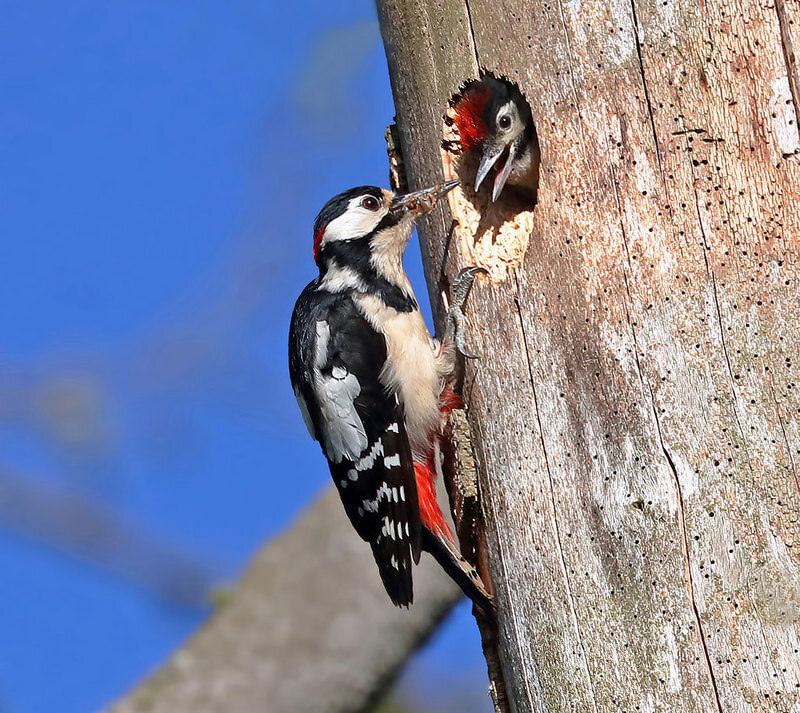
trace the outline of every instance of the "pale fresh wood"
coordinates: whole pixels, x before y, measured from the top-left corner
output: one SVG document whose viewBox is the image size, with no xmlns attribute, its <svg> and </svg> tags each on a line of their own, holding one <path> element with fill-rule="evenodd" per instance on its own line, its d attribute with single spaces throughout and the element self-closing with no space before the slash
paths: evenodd
<svg viewBox="0 0 800 713">
<path fill-rule="evenodd" d="M 413 188 L 443 176 L 439 145 L 446 98 L 481 65 L 519 80 L 537 120 L 543 158 L 540 197 L 524 262 L 505 279 L 477 285 L 470 302 L 471 342 L 484 356 L 467 374 L 469 413 L 483 494 L 490 560 L 500 612 L 501 655 L 515 711 L 800 711 L 800 281 L 800 144 L 796 101 L 800 6 L 797 0 L 680 2 L 670 0 L 442 1 L 378 2 L 405 157 Z M 430 289 L 439 311 L 440 271 L 450 216 L 428 223 L 422 247 Z M 457 229 L 447 256 L 447 275 L 475 260 L 464 232 Z"/>
</svg>

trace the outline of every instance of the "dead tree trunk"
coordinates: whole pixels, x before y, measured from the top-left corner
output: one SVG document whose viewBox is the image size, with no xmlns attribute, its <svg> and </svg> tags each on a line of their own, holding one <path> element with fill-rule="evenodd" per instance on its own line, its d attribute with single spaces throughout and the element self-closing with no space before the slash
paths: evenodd
<svg viewBox="0 0 800 713">
<path fill-rule="evenodd" d="M 531 104 L 543 153 L 538 207 L 505 233 L 473 234 L 476 224 L 456 198 L 451 204 L 456 230 L 444 214 L 429 220 L 422 247 L 434 310 L 441 313 L 441 292 L 458 268 L 475 263 L 489 267 L 492 276 L 474 288 L 469 308 L 472 344 L 483 358 L 467 370 L 465 393 L 477 461 L 490 568 L 498 599 L 501 660 L 513 711 L 720 711 L 800 711 L 800 141 L 800 81 L 793 48 L 800 46 L 800 3 L 796 0 L 551 0 L 417 0 L 378 0 L 396 106 L 401 143 L 412 188 L 450 175 L 450 158 L 440 147 L 447 99 L 482 66 L 517 81 Z"/>
</svg>

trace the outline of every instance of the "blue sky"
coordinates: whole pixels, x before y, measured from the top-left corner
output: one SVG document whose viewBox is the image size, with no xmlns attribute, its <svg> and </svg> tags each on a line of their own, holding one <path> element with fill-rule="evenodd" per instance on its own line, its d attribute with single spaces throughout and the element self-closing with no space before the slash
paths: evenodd
<svg viewBox="0 0 800 713">
<path fill-rule="evenodd" d="M 0 713 L 86 713 L 120 695 L 186 637 L 208 614 L 200 594 L 234 577 L 261 542 L 287 524 L 330 477 L 297 412 L 286 374 L 286 331 L 295 297 L 316 271 L 311 258 L 313 217 L 328 197 L 353 185 L 388 181 L 383 132 L 394 111 L 372 3 L 159 2 L 144 0 L 66 2 L 0 3 L 0 81 L 4 110 L 0 115 L 0 604 L 4 613 L 0 645 Z M 480 644 L 464 604 L 439 637 L 412 667 L 408 685 L 475 689 L 479 710 L 488 708 Z M 408 263 L 418 295 L 425 298 L 417 247 L 412 242 Z M 175 570 L 192 577 L 196 587 L 175 587 Z"/>
</svg>

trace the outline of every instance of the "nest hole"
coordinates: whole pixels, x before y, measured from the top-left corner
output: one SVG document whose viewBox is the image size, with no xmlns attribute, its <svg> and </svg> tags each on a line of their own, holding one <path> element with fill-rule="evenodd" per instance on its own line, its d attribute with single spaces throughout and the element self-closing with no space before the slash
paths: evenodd
<svg viewBox="0 0 800 713">
<path fill-rule="evenodd" d="M 494 280 L 504 280 L 509 269 L 518 265 L 524 256 L 533 224 L 533 213 L 538 196 L 541 153 L 535 124 L 529 104 L 518 84 L 487 70 L 481 70 L 479 78 L 465 81 L 451 98 L 443 122 L 442 158 L 446 177 L 460 179 L 460 187 L 451 194 L 451 207 L 459 226 L 457 231 L 464 251 L 472 263 L 486 268 Z"/>
</svg>

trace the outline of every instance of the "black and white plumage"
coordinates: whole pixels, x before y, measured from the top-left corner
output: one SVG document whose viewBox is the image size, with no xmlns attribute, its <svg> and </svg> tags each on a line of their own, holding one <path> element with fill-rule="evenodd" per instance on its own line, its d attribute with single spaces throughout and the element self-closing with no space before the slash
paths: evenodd
<svg viewBox="0 0 800 713">
<path fill-rule="evenodd" d="M 290 374 L 297 398 L 312 437 L 319 441 L 348 516 L 359 535 L 371 545 L 383 582 L 394 602 L 407 603 L 412 600 L 410 565 L 420 559 L 421 525 L 413 463 L 403 417 L 403 410 L 395 394 L 389 394 L 378 378 L 387 360 L 385 338 L 367 323 L 348 294 L 329 292 L 321 287 L 319 277 L 305 289 L 298 300 L 291 324 L 290 342 L 300 347 L 290 352 Z"/>
<path fill-rule="evenodd" d="M 440 346 L 430 336 L 401 262 L 417 214 L 431 209 L 438 199 L 457 184 L 453 182 L 400 197 L 376 187 L 363 186 L 344 192 L 325 204 L 314 225 L 314 258 L 321 272 L 300 294 L 292 316 L 289 338 L 289 369 L 294 392 L 311 436 L 320 443 L 349 519 L 360 536 L 370 544 L 386 590 L 395 604 L 407 607 L 413 600 L 412 563 L 418 562 L 422 548 L 432 552 L 462 587 L 487 610 L 492 606 L 472 573 L 452 572 L 466 564 L 451 544 L 443 540 L 449 532 L 435 498 L 429 464 L 442 423 L 440 396 L 454 369 L 454 347 Z"/>
</svg>

